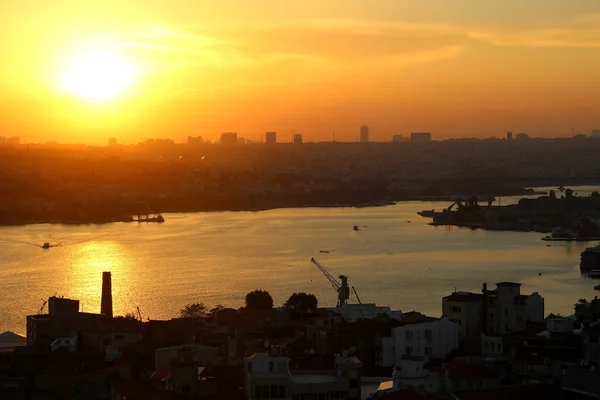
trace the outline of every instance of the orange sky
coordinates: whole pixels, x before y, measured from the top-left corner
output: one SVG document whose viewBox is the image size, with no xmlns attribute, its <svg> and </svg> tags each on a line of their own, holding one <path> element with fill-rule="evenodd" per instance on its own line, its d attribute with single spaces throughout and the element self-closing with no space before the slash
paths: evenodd
<svg viewBox="0 0 600 400">
<path fill-rule="evenodd" d="M 483 2 L 479 0 L 363 0 L 245 1 L 223 0 L 218 2 L 183 0 L 142 2 L 105 0 L 94 5 L 80 1 L 42 2 L 8 2 L 0 15 L 0 116 L 1 136 L 17 135 L 30 142 L 49 141 L 103 143 L 112 135 L 124 142 L 134 142 L 143 137 L 170 137 L 177 140 L 192 134 L 215 140 L 221 131 L 237 131 L 241 137 L 259 137 L 262 132 L 274 130 L 284 139 L 294 130 L 304 133 L 306 140 L 329 140 L 335 130 L 337 140 L 357 140 L 360 124 L 370 125 L 372 140 L 390 140 L 392 134 L 431 130 L 435 137 L 501 135 L 503 131 L 547 132 L 551 135 L 570 134 L 572 128 L 586 132 L 600 127 L 600 2 L 581 0 L 506 0 L 502 2 Z M 120 96 L 99 102 L 63 90 L 61 80 L 81 51 L 109 50 L 134 66 L 133 82 Z"/>
</svg>

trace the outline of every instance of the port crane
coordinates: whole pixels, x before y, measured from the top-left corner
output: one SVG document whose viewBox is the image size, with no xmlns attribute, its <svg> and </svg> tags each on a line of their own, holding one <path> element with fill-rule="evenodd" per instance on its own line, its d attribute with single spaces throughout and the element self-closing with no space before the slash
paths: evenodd
<svg viewBox="0 0 600 400">
<path fill-rule="evenodd" d="M 348 285 L 348 277 L 344 275 L 339 275 L 340 282 L 333 276 L 329 270 L 313 258 L 311 258 L 311 262 L 320 270 L 338 294 L 337 308 L 346 305 L 350 296 L 350 289 Z M 362 304 L 353 285 L 352 289 L 359 303 Z"/>
</svg>

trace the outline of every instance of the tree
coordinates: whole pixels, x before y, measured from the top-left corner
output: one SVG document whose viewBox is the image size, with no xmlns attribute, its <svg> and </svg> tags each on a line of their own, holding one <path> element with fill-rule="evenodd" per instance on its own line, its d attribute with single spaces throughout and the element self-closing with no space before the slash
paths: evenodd
<svg viewBox="0 0 600 400">
<path fill-rule="evenodd" d="M 296 311 L 301 311 L 303 312 L 316 309 L 318 306 L 318 301 L 315 295 L 302 292 L 298 293 L 293 293 L 284 304 L 285 307 L 292 309 Z"/>
<path fill-rule="evenodd" d="M 214 317 L 221 311 L 225 309 L 225 307 L 219 304 L 210 310 L 209 314 Z"/>
<path fill-rule="evenodd" d="M 267 291 L 263 290 L 255 290 L 248 293 L 245 299 L 246 309 L 255 310 L 267 310 L 273 308 L 273 300 L 271 296 Z"/>
<path fill-rule="evenodd" d="M 180 310 L 180 317 L 185 318 L 202 318 L 208 316 L 209 314 L 206 307 L 203 303 L 193 303 L 191 304 L 187 304 L 184 308 Z"/>
</svg>

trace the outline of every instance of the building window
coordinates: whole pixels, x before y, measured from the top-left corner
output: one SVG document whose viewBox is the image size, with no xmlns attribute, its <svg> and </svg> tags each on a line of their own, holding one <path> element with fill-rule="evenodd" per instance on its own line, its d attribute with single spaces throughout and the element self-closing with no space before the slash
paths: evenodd
<svg viewBox="0 0 600 400">
<path fill-rule="evenodd" d="M 405 352 L 408 356 L 409 355 L 412 353 L 412 348 L 410 347 L 406 347 Z"/>
<path fill-rule="evenodd" d="M 269 371 L 272 371 L 270 372 L 274 371 L 274 363 L 275 362 L 271 361 L 269 363 Z"/>
<path fill-rule="evenodd" d="M 262 385 L 259 385 L 255 386 L 255 396 L 253 396 L 257 399 L 261 399 L 262 393 Z"/>
<path fill-rule="evenodd" d="M 432 332 L 431 329 L 426 329 L 424 332 L 425 338 L 431 340 L 432 336 Z"/>
<path fill-rule="evenodd" d="M 508 329 L 508 323 L 505 323 L 505 331 L 508 331 L 509 327 Z"/>
<path fill-rule="evenodd" d="M 452 306 L 452 312 L 456 313 L 460 313 L 461 311 L 461 307 L 459 306 Z"/>
<path fill-rule="evenodd" d="M 252 363 L 250 360 L 247 364 L 247 372 L 252 372 Z"/>
<path fill-rule="evenodd" d="M 350 383 L 350 389 L 354 389 L 358 387 L 358 384 L 357 379 L 350 379 L 349 385 Z"/>
<path fill-rule="evenodd" d="M 277 394 L 278 394 L 278 398 L 285 398 L 285 386 L 283 385 L 278 385 L 277 387 L 278 389 Z"/>
<path fill-rule="evenodd" d="M 431 347 L 425 347 L 424 350 L 425 355 L 428 356 L 426 355 L 431 355 L 432 351 Z"/>
<path fill-rule="evenodd" d="M 261 398 L 264 399 L 269 399 L 270 387 L 267 385 L 261 385 Z"/>
<path fill-rule="evenodd" d="M 486 351 L 489 350 L 489 342 L 486 341 L 484 346 Z"/>
<path fill-rule="evenodd" d="M 405 333 L 405 335 L 406 339 L 410 339 L 413 335 L 412 331 L 407 330 Z"/>
</svg>

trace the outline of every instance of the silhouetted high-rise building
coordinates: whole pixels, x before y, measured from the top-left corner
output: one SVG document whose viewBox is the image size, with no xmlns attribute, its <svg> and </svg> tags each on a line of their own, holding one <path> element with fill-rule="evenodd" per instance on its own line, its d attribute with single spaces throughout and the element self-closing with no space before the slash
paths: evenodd
<svg viewBox="0 0 600 400">
<path fill-rule="evenodd" d="M 203 140 L 202 136 L 198 136 L 192 137 L 194 136 L 188 136 L 187 140 L 187 144 L 190 145 L 198 145 L 203 144 Z"/>
<path fill-rule="evenodd" d="M 399 143 L 404 142 L 405 140 L 404 136 L 399 134 L 395 134 L 397 135 L 393 135 L 392 140 L 392 142 Z"/>
<path fill-rule="evenodd" d="M 20 138 L 18 137 L 8 137 L 10 138 L 6 139 L 6 146 L 14 147 L 18 147 L 20 144 Z"/>
<path fill-rule="evenodd" d="M 237 133 L 235 132 L 224 132 L 222 133 L 221 134 L 221 144 L 226 145 L 233 145 L 238 143 L 237 137 Z"/>
<path fill-rule="evenodd" d="M 369 142 L 369 130 L 368 126 L 364 125 L 360 127 L 360 141 L 361 143 L 365 143 Z"/>
<path fill-rule="evenodd" d="M 246 139 L 242 137 L 238 137 L 237 140 L 237 144 L 241 144 L 242 145 L 246 144 Z"/>
<path fill-rule="evenodd" d="M 421 132 L 419 133 L 411 133 L 411 142 L 414 143 L 422 143 L 431 142 L 432 138 L 431 133 L 425 133 Z"/>
<path fill-rule="evenodd" d="M 519 133 L 515 135 L 515 140 L 525 140 L 529 139 L 529 135 L 526 133 Z"/>
<path fill-rule="evenodd" d="M 109 147 L 113 147 L 117 146 L 117 139 L 115 138 L 109 138 L 108 141 L 108 145 Z"/>
<path fill-rule="evenodd" d="M 266 132 L 265 134 L 265 138 L 266 144 L 276 144 L 276 132 Z"/>
<path fill-rule="evenodd" d="M 508 141 L 512 141 L 513 139 L 513 133 L 511 132 L 506 132 L 506 140 Z"/>
<path fill-rule="evenodd" d="M 296 144 L 302 144 L 303 142 L 303 138 L 302 134 L 296 133 L 294 133 L 293 136 L 293 143 Z"/>
<path fill-rule="evenodd" d="M 112 318 L 113 316 L 112 290 L 111 276 L 111 272 L 103 272 L 102 277 L 102 288 L 101 307 L 101 311 L 100 313 Z"/>
</svg>

